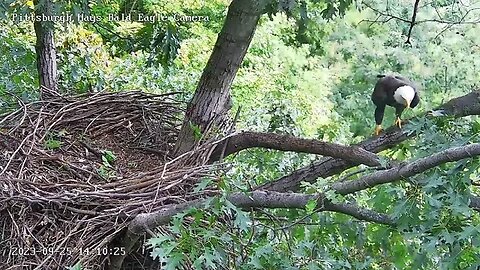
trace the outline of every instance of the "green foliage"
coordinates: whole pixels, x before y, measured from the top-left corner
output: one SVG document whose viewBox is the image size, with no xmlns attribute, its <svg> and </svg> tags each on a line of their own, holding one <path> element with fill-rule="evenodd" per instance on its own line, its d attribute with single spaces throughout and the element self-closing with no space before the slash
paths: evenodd
<svg viewBox="0 0 480 270">
<path fill-rule="evenodd" d="M 208 211 L 200 209 L 191 209 L 181 214 L 175 216 L 171 224 L 170 230 L 173 234 L 160 234 L 156 237 L 152 238 L 148 241 L 148 245 L 152 250 L 152 256 L 162 262 L 166 262 L 166 269 L 175 269 L 180 265 L 190 261 L 194 269 L 217 269 L 219 265 L 226 265 L 230 264 L 227 251 L 236 244 L 241 244 L 240 236 L 246 234 L 250 220 L 246 214 L 224 199 L 214 199 L 207 203 Z"/>
<path fill-rule="evenodd" d="M 295 44 L 295 34 L 291 25 L 279 15 L 270 22 L 263 22 L 257 32 L 248 54 L 234 86 L 234 97 L 249 114 L 239 123 L 246 128 L 310 136 L 315 133 L 317 138 L 346 143 L 357 142 L 371 135 L 374 126 L 373 108 L 370 97 L 377 74 L 392 72 L 403 74 L 420 83 L 422 101 L 419 107 L 404 113 L 404 118 L 434 108 L 444 101 L 471 91 L 480 78 L 476 68 L 478 64 L 478 43 L 478 35 L 473 34 L 472 29 L 478 30 L 478 26 L 463 25 L 461 38 L 455 31 L 446 31 L 437 36 L 442 30 L 440 25 L 420 24 L 415 26 L 413 34 L 414 46 L 405 46 L 405 28 L 398 22 L 369 25 L 361 20 L 373 18 L 370 12 L 349 10 L 344 19 L 334 19 L 332 23 L 318 18 L 315 25 L 322 30 L 309 32 L 317 41 L 306 39 L 310 47 L 282 47 Z M 406 183 L 385 185 L 356 196 L 358 203 L 393 215 L 400 224 L 398 229 L 388 229 L 380 225 L 367 225 L 357 224 L 346 229 L 338 224 L 346 219 L 335 215 L 318 214 L 329 222 L 316 223 L 318 234 L 313 241 L 321 243 L 327 252 L 316 256 L 328 260 L 324 264 L 330 269 L 421 269 L 434 268 L 445 269 L 477 267 L 480 250 L 470 243 L 477 241 L 478 217 L 468 206 L 470 182 L 476 173 L 478 160 L 445 165 L 417 176 Z M 421 118 L 407 128 L 419 134 L 416 140 L 406 142 L 387 152 L 387 157 L 399 160 L 414 159 L 430 155 L 445 148 L 478 141 L 478 118 L 457 119 Z M 262 150 L 254 150 L 235 156 L 235 171 L 229 176 L 238 186 L 247 187 L 278 178 L 311 161 L 310 156 Z M 327 121 L 315 121 L 316 114 L 311 111 L 317 107 L 322 109 Z M 335 177 L 306 188 L 319 191 Z M 385 124 L 393 123 L 394 111 L 387 109 Z M 299 86 L 318 74 L 303 91 L 299 91 Z M 333 193 L 328 198 L 340 201 L 346 199 Z M 302 214 L 289 216 L 289 220 L 300 219 Z M 299 103 L 305 94 L 308 103 Z M 261 80 L 265 78 L 279 78 L 279 83 L 275 80 Z M 275 211 L 275 217 L 281 217 L 281 211 Z M 307 211 L 312 211 L 313 204 L 308 204 Z M 251 91 L 252 87 L 259 88 L 261 92 Z M 268 38 L 263 36 L 263 29 L 268 32 Z M 294 245 L 299 243 L 283 239 Z M 359 173 L 351 179 L 363 176 Z"/>
<path fill-rule="evenodd" d="M 316 208 L 317 206 L 317 200 L 313 199 L 312 199 L 310 200 L 309 200 L 305 207 L 305 211 L 306 210 L 308 214 L 312 214 Z"/>
<path fill-rule="evenodd" d="M 53 139 L 47 139 L 44 144 L 46 149 L 52 150 L 57 149 L 61 147 L 63 143 L 61 141 Z"/>
<path fill-rule="evenodd" d="M 61 148 L 63 145 L 63 141 L 61 141 L 61 138 L 66 135 L 66 130 L 62 130 L 58 132 L 51 132 L 47 133 L 47 138 L 44 142 L 44 148 L 50 150 L 55 150 Z"/>
<path fill-rule="evenodd" d="M 101 158 L 102 162 L 101 166 L 97 169 L 98 174 L 103 178 L 108 180 L 109 179 L 115 176 L 115 172 L 113 164 L 117 158 L 115 154 L 112 151 L 108 150 L 104 150 Z"/>
<path fill-rule="evenodd" d="M 68 267 L 68 270 L 81 270 L 83 269 L 81 265 L 81 263 L 78 263 L 73 266 L 71 267 Z"/>
<path fill-rule="evenodd" d="M 113 171 L 111 167 L 107 166 L 106 164 L 102 164 L 97 170 L 97 173 L 104 179 L 108 180 L 113 177 L 115 176 L 115 171 Z"/>
<path fill-rule="evenodd" d="M 10 20 L 0 20 L 0 28 L 3 28 L 0 32 L 0 58 L 0 89 L 0 113 L 4 113 L 8 110 L 15 108 L 21 102 L 27 103 L 38 98 L 37 88 L 38 84 L 37 73 L 35 63 L 36 56 L 33 44 L 34 40 L 31 35 L 26 35 L 30 28 L 25 24 L 16 24 Z"/>
<path fill-rule="evenodd" d="M 149 55 L 147 64 L 152 65 L 162 64 L 163 68 L 168 68 L 173 64 L 173 60 L 178 56 L 178 51 L 180 47 L 180 41 L 192 36 L 195 33 L 189 30 L 194 26 L 206 26 L 211 21 L 219 27 L 222 18 L 220 15 L 226 6 L 227 2 L 222 0 L 210 1 L 201 4 L 199 1 L 185 0 L 172 3 L 149 1 L 106 1 L 107 3 L 97 2 L 90 10 L 93 15 L 99 16 L 103 20 L 93 27 L 100 33 L 106 43 L 110 45 L 114 50 L 116 56 L 124 56 L 129 53 L 143 51 L 148 52 Z M 133 21 L 138 21 L 135 28 L 129 28 L 132 24 L 128 22 L 107 19 L 110 14 L 117 14 L 121 18 L 127 18 Z M 186 16 L 193 16 L 202 16 L 202 20 L 193 22 L 182 19 Z M 149 20 L 145 20 L 146 17 L 153 18 Z M 107 2 L 114 2 L 116 5 L 109 3 Z"/>
<path fill-rule="evenodd" d="M 388 212 L 397 219 L 399 229 L 406 241 L 410 241 L 409 248 L 413 253 L 409 252 L 412 258 L 408 265 L 414 269 L 429 268 L 435 265 L 441 269 L 452 269 L 462 264 L 462 268 L 477 267 L 480 254 L 478 249 L 473 247 L 470 241 L 478 242 L 478 218 L 472 212 L 469 206 L 470 188 L 472 174 L 478 166 L 478 161 L 472 160 L 463 160 L 450 164 L 446 164 L 416 176 L 408 182 L 389 187 L 382 187 L 370 201 L 376 208 Z M 462 145 L 470 140 L 479 140 L 477 135 L 471 136 L 473 127 L 465 120 L 444 119 L 440 120 L 421 119 L 411 127 L 418 133 L 416 142 L 403 145 L 389 153 L 397 159 L 404 159 L 410 156 L 418 157 L 427 156 L 448 146 Z"/>
<path fill-rule="evenodd" d="M 197 125 L 194 124 L 190 122 L 189 124 L 190 126 L 191 131 L 192 129 L 193 135 L 196 141 L 200 141 L 202 137 L 202 133 L 201 128 Z"/>
<path fill-rule="evenodd" d="M 106 151 L 103 151 L 102 159 L 103 163 L 111 167 L 111 165 L 117 158 L 112 151 L 108 150 L 104 150 Z"/>
<path fill-rule="evenodd" d="M 166 29 L 163 33 L 159 33 L 156 31 L 157 33 L 151 42 L 151 51 L 149 59 L 149 64 L 153 63 L 155 59 L 159 58 L 160 63 L 165 66 L 170 66 L 177 55 L 178 50 L 180 46 L 177 27 L 173 24 L 169 24 Z"/>
<path fill-rule="evenodd" d="M 202 191 L 208 186 L 212 184 L 212 179 L 210 178 L 204 178 L 194 187 L 193 192 L 198 192 Z"/>
<path fill-rule="evenodd" d="M 78 26 L 72 25 L 69 30 L 65 34 L 61 35 L 57 38 L 57 42 L 62 45 L 57 47 L 57 57 L 59 62 L 59 86 L 69 92 L 75 89 L 73 92 L 82 93 L 102 90 L 108 88 L 108 75 L 110 60 L 107 52 L 103 46 L 101 38 L 93 32 Z"/>
</svg>

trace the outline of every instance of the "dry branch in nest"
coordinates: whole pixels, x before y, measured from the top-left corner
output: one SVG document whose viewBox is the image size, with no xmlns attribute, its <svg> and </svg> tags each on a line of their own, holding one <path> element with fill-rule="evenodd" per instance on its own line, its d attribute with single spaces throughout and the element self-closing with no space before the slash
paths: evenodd
<svg viewBox="0 0 480 270">
<path fill-rule="evenodd" d="M 57 97 L 46 102 L 22 104 L 19 110 L 0 117 L 0 219 L 0 226 L 3 232 L 0 239 L 0 268 L 18 266 L 22 269 L 59 269 L 80 262 L 84 266 L 94 266 L 98 268 L 105 263 L 112 250 L 107 249 L 112 239 L 120 233 L 137 214 L 158 210 L 167 205 L 182 203 L 215 194 L 215 190 L 209 189 L 199 192 L 192 191 L 201 177 L 213 177 L 214 171 L 207 163 L 214 143 L 206 143 L 195 150 L 173 159 L 169 156 L 177 137 L 185 104 L 174 101 L 173 94 L 155 95 L 138 92 L 118 93 Z"/>
</svg>

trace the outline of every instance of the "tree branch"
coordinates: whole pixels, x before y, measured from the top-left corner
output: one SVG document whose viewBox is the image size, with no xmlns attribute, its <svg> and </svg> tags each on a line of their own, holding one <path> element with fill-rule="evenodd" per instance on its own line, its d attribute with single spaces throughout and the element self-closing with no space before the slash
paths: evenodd
<svg viewBox="0 0 480 270">
<path fill-rule="evenodd" d="M 336 204 L 331 202 L 322 194 L 285 193 L 265 191 L 255 191 L 247 193 L 239 192 L 233 193 L 226 198 L 237 207 L 253 209 L 254 208 L 267 208 L 274 209 L 278 208 L 299 209 L 304 209 L 306 205 L 310 200 L 315 199 L 318 201 L 317 206 L 317 210 L 324 211 L 329 211 L 347 214 L 362 220 L 392 225 L 393 223 L 392 219 L 386 215 L 369 210 L 361 208 L 351 203 L 346 203 Z M 202 200 L 197 200 L 186 203 L 178 204 L 170 206 L 156 212 L 140 214 L 135 217 L 129 225 L 128 229 L 132 234 L 137 235 L 142 234 L 146 228 L 151 229 L 165 224 L 169 222 L 173 216 L 191 207 L 199 207 L 204 201 Z"/>
<path fill-rule="evenodd" d="M 265 191 L 255 191 L 250 193 L 243 193 L 239 192 L 231 194 L 228 198 L 230 202 L 238 207 L 245 208 L 275 208 L 304 209 L 307 203 L 311 200 L 317 200 L 317 206 L 316 210 L 321 211 L 328 211 L 346 214 L 354 217 L 360 220 L 369 221 L 389 225 L 394 225 L 394 221 L 387 215 L 370 210 L 361 208 L 354 204 L 350 203 L 342 203 L 336 204 L 331 202 L 322 194 L 285 193 Z"/>
<path fill-rule="evenodd" d="M 356 163 L 334 158 L 324 158 L 310 165 L 274 182 L 256 188 L 273 190 L 267 192 L 257 190 L 248 195 L 243 193 L 237 193 L 230 196 L 232 203 L 240 207 L 261 208 L 304 208 L 306 203 L 313 198 L 319 199 L 323 211 L 329 211 L 346 214 L 361 220 L 370 221 L 382 224 L 394 225 L 394 221 L 387 215 L 378 213 L 371 210 L 360 208 L 352 203 L 334 204 L 324 199 L 324 195 L 313 195 L 290 193 L 281 193 L 273 191 L 288 191 L 298 189 L 301 181 L 313 182 L 319 177 L 327 177 L 356 165 Z M 169 222 L 172 216 L 190 207 L 199 205 L 203 202 L 200 200 L 165 208 L 157 212 L 138 215 L 132 222 L 120 242 L 126 247 L 127 255 L 146 230 Z M 421 159 L 401 167 L 376 173 L 391 173 L 390 178 L 397 173 L 397 177 L 409 177 L 407 171 L 416 171 L 421 168 L 425 170 L 439 162 L 439 164 L 452 161 L 456 158 L 478 155 L 478 153 L 470 151 L 472 147 L 478 152 L 478 146 L 463 147 L 463 151 L 453 151 L 454 156 L 440 156 L 443 154 L 450 153 L 451 149 L 446 150 L 428 158 Z M 480 114 L 480 91 L 476 91 L 461 97 L 453 99 L 436 109 L 431 113 L 460 117 L 470 115 Z M 368 139 L 358 145 L 368 151 L 377 152 L 387 149 L 415 135 L 416 134 L 407 134 L 395 127 L 390 127 L 383 135 Z M 342 183 L 334 184 L 333 188 L 343 194 L 357 190 L 362 187 L 360 182 L 356 181 L 352 186 L 341 185 Z M 126 256 L 111 256 L 110 269 L 119 269 Z M 480 212 L 480 197 L 472 196 L 470 206 Z M 376 181 L 373 173 L 367 177 L 371 178 L 369 185 L 381 183 Z M 233 143 L 227 148 L 237 149 L 237 145 Z M 423 167 L 415 167 L 423 165 Z"/>
<path fill-rule="evenodd" d="M 445 163 L 456 161 L 463 159 L 480 155 L 480 143 L 476 143 L 465 146 L 450 148 L 420 159 L 386 170 L 375 172 L 360 178 L 359 180 L 340 182 L 334 183 L 331 188 L 341 194 L 345 195 L 376 186 L 376 185 L 393 182 L 401 179 L 405 179 Z"/>
<path fill-rule="evenodd" d="M 410 40 L 412 31 L 415 24 L 416 17 L 418 9 L 419 1 L 420 0 L 416 0 L 414 6 L 411 22 L 410 20 L 410 27 L 408 33 L 406 42 L 407 44 L 411 44 Z"/>
<path fill-rule="evenodd" d="M 432 112 L 433 114 L 437 114 L 458 117 L 462 117 L 472 115 L 480 115 L 480 90 L 476 90 L 464 96 L 453 99 L 444 104 L 433 111 Z"/>
<path fill-rule="evenodd" d="M 311 183 L 315 182 L 318 177 L 325 178 L 339 173 L 358 164 L 340 159 L 330 158 L 323 158 L 307 166 L 297 170 L 290 174 L 268 183 L 262 185 L 255 188 L 255 190 L 266 190 L 282 192 L 299 190 L 302 180 Z M 474 91 L 461 97 L 455 98 L 442 105 L 434 111 L 435 115 L 447 115 L 455 117 L 463 117 L 469 115 L 480 115 L 480 91 Z M 409 133 L 392 126 L 386 130 L 382 135 L 369 138 L 357 145 L 368 151 L 376 153 L 392 147 L 416 135 L 415 133 Z"/>
<path fill-rule="evenodd" d="M 378 157 L 374 154 L 359 147 L 355 146 L 348 146 L 311 139 L 305 139 L 287 135 L 281 135 L 272 133 L 250 132 L 241 132 L 230 137 L 226 148 L 225 149 L 225 155 L 229 155 L 249 148 L 258 147 L 285 151 L 289 151 L 316 154 L 338 158 L 341 158 L 348 161 L 371 166 L 378 166 L 380 165 Z M 224 146 L 220 144 L 213 153 L 211 159 L 216 160 L 220 158 Z"/>
<path fill-rule="evenodd" d="M 390 18 L 394 18 L 395 19 L 403 22 L 410 23 L 411 21 L 407 19 L 399 17 L 395 15 L 384 12 L 371 6 L 366 3 L 362 3 L 366 6 L 378 14 L 380 14 L 382 16 Z"/>
<path fill-rule="evenodd" d="M 411 20 L 403 18 L 393 14 L 391 14 L 386 11 L 385 12 L 375 8 L 363 2 L 364 5 L 378 14 L 377 18 L 374 20 L 367 20 L 369 19 L 362 20 L 358 23 L 364 22 L 377 23 L 386 23 L 393 19 L 407 23 L 411 24 L 410 25 L 406 43 L 410 45 L 410 39 L 412 30 L 414 26 L 419 24 L 432 22 L 437 23 L 443 24 L 447 24 L 441 32 L 437 34 L 437 37 L 442 33 L 448 29 L 455 25 L 464 24 L 476 24 L 480 22 L 480 20 L 466 21 L 466 17 L 473 11 L 480 9 L 480 8 L 472 8 L 466 11 L 460 19 L 456 21 L 451 21 L 442 19 L 437 10 L 435 10 L 439 19 L 428 19 L 416 21 L 416 16 L 419 9 L 418 4 L 419 0 L 415 0 L 414 9 Z M 383 17 L 386 19 L 379 20 Z M 420 8 L 425 7 L 425 5 Z"/>
<path fill-rule="evenodd" d="M 469 206 L 474 210 L 478 212 L 480 212 L 480 197 L 478 196 L 471 196 L 470 198 L 470 202 Z"/>
<path fill-rule="evenodd" d="M 253 189 L 258 190 L 265 190 L 283 192 L 292 191 L 296 191 L 300 189 L 300 183 L 305 182 L 314 183 L 317 178 L 326 178 L 332 176 L 352 167 L 359 165 L 358 163 L 350 162 L 336 158 L 323 158 L 305 167 L 299 169 L 274 181 L 262 185 Z M 382 135 L 370 138 L 357 145 L 364 149 L 373 153 L 377 153 L 394 146 L 414 136 L 414 133 L 408 134 L 395 127 L 387 128 Z"/>
</svg>

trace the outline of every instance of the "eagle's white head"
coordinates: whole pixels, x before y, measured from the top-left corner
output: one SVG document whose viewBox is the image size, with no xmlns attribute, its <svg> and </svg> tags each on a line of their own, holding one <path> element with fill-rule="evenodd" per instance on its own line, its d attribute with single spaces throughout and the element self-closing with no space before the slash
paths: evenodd
<svg viewBox="0 0 480 270">
<path fill-rule="evenodd" d="M 415 91 L 413 87 L 407 85 L 399 87 L 395 90 L 394 94 L 394 98 L 397 103 L 402 104 L 407 108 L 410 108 L 410 105 L 415 95 Z"/>
</svg>

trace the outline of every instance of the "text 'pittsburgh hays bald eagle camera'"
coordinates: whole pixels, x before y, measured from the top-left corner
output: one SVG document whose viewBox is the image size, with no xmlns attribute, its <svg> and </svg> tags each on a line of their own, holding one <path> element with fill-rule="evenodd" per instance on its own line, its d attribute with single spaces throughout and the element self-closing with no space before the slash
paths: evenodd
<svg viewBox="0 0 480 270">
<path fill-rule="evenodd" d="M 401 76 L 395 75 L 377 75 L 379 79 L 376 84 L 373 92 L 371 98 L 376 107 L 375 112 L 375 122 L 376 120 L 375 134 L 379 135 L 382 129 L 381 125 L 383 120 L 385 108 L 386 105 L 393 106 L 396 110 L 396 117 L 395 124 L 401 129 L 401 114 L 405 108 L 413 108 L 417 106 L 419 102 L 419 97 L 415 85 L 409 80 Z"/>
</svg>

